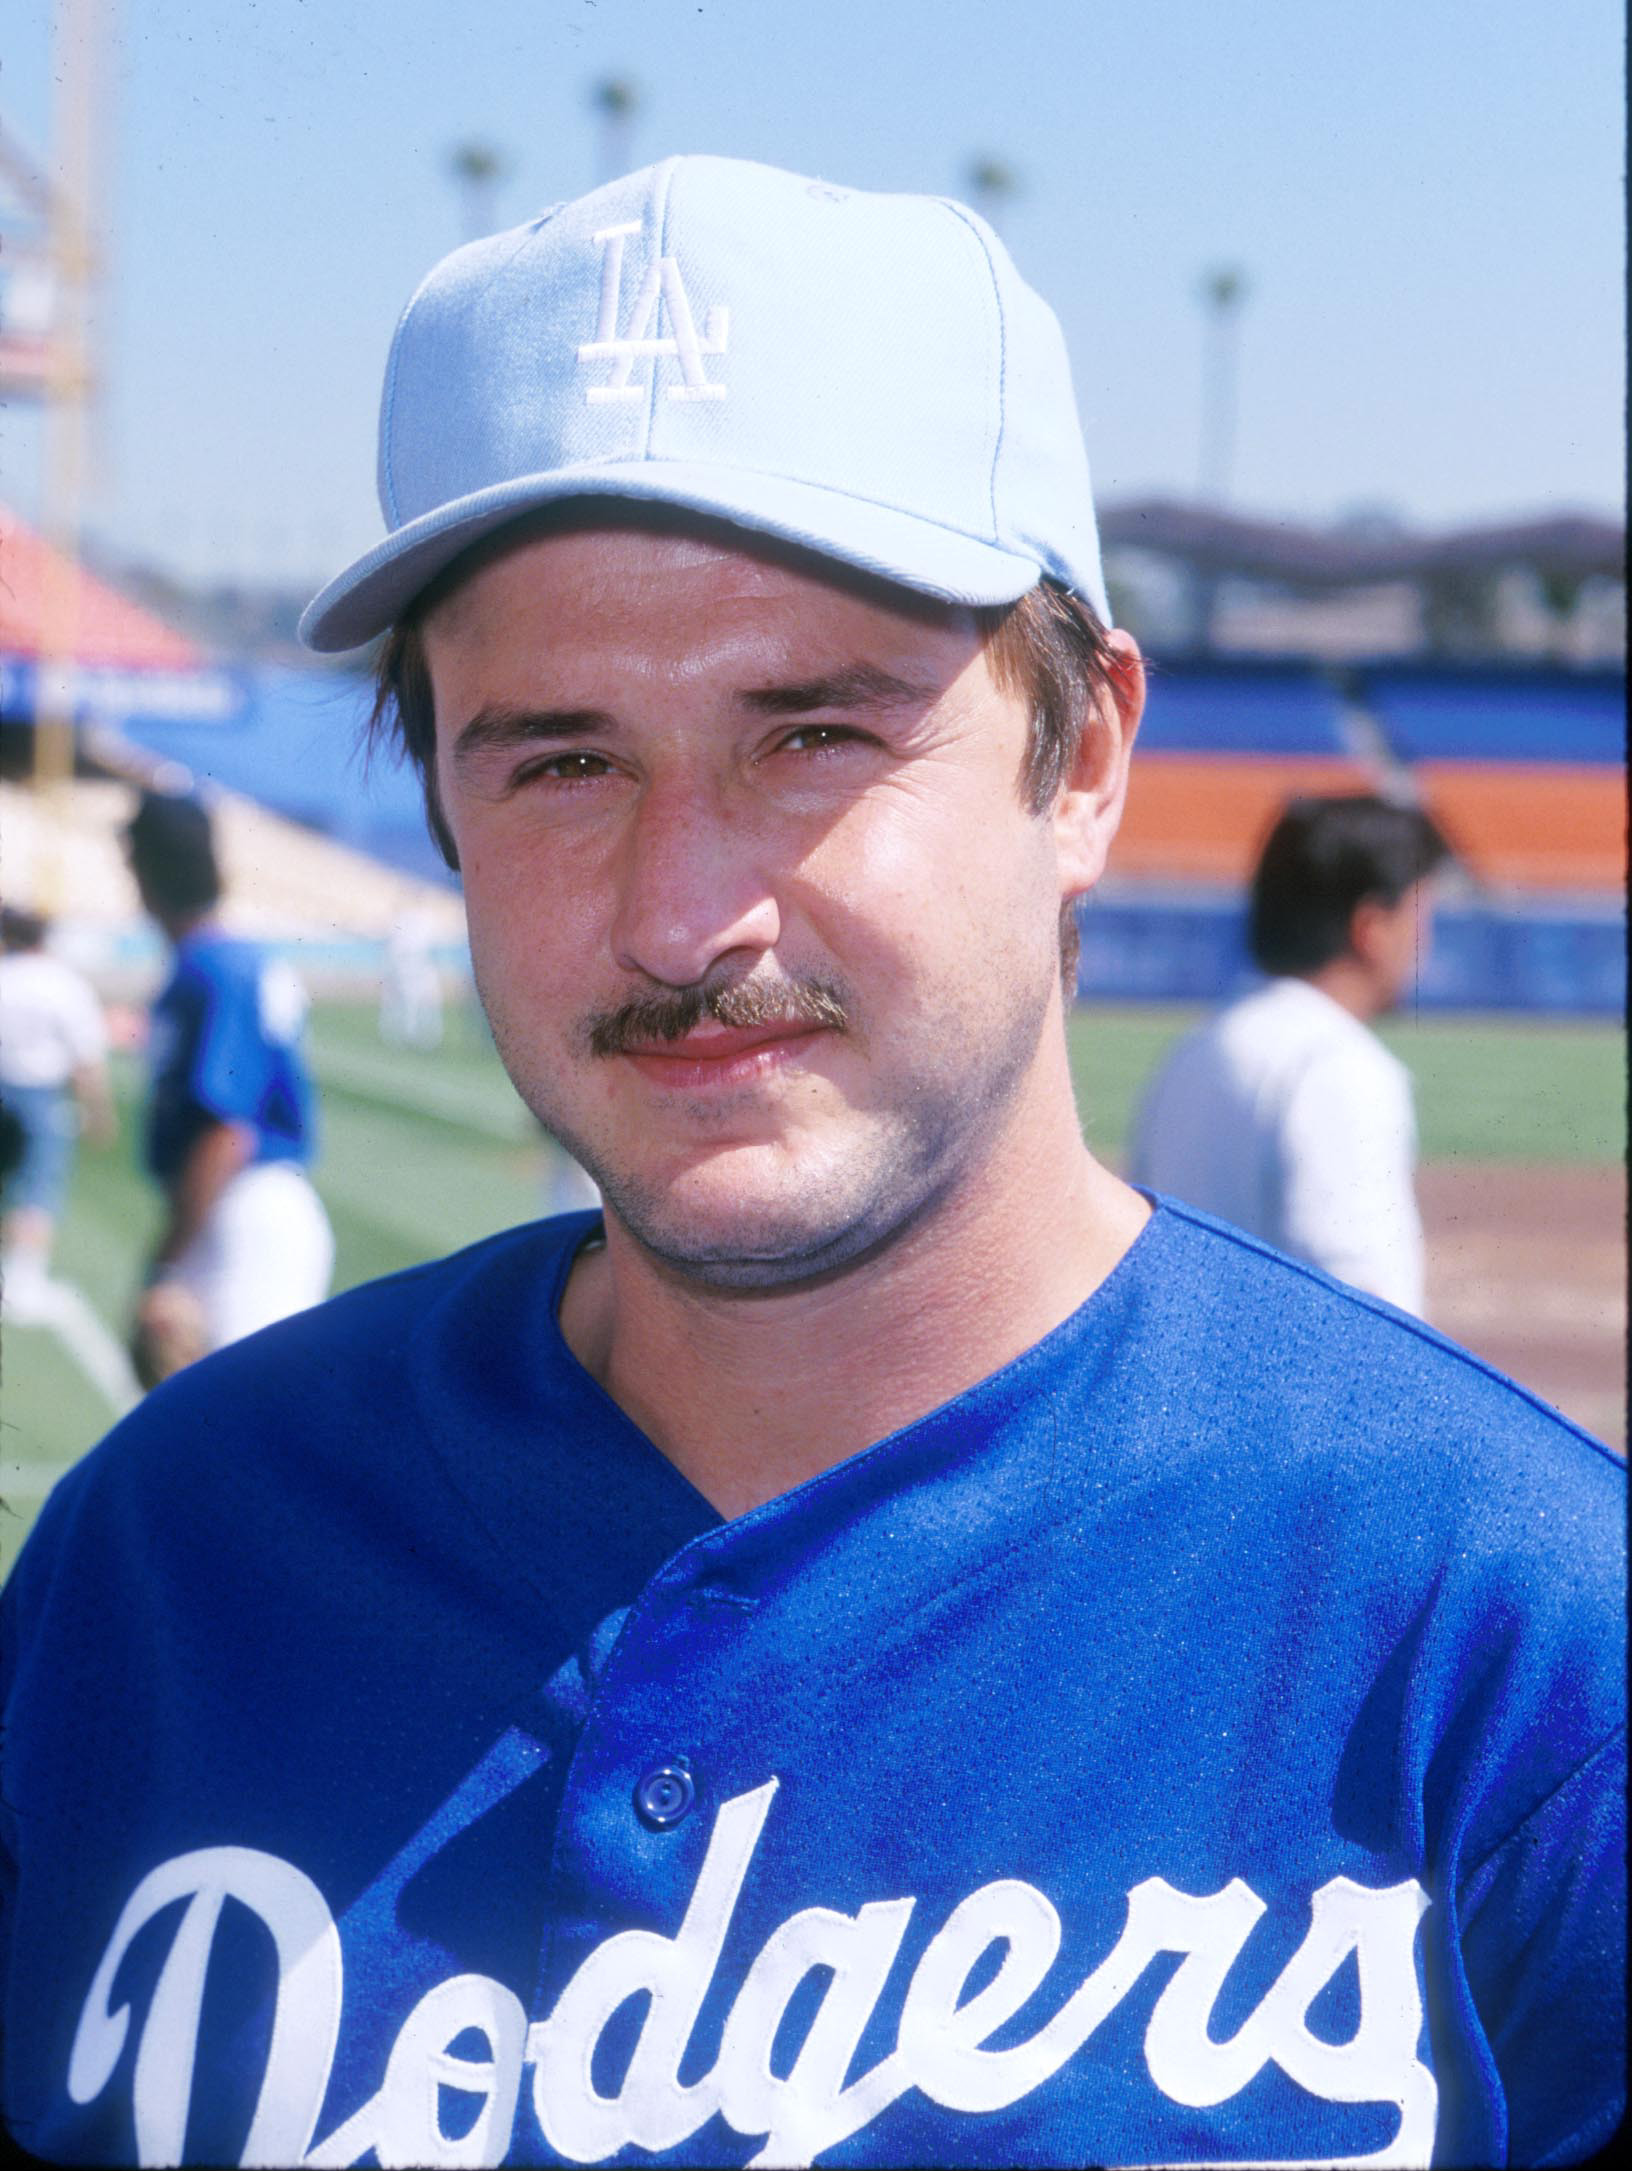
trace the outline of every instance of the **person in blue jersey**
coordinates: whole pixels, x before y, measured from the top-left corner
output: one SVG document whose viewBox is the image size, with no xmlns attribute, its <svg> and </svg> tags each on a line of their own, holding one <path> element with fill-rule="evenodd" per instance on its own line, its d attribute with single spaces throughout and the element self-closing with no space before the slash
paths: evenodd
<svg viewBox="0 0 1632 2171">
<path fill-rule="evenodd" d="M 172 971 L 152 1007 L 149 1037 L 151 1078 L 145 1155 L 166 1207 L 137 1310 L 132 1355 L 147 1387 L 199 1356 L 321 1301 L 329 1290 L 334 1247 L 327 1216 L 304 1171 L 315 1147 L 313 1093 L 300 1048 L 307 1000 L 293 968 L 218 925 L 222 886 L 210 814 L 196 797 L 144 791 L 125 833 L 129 862 L 142 902 L 173 948 Z"/>
<path fill-rule="evenodd" d="M 1421 1325 L 1197 1212 L 1125 1187 L 1085 1147 L 1065 1047 L 1075 907 L 1107 863 L 1143 695 L 1137 646 L 1111 625 L 1062 333 L 986 225 L 964 207 L 691 156 L 663 162 L 457 253 L 426 279 L 396 332 L 381 417 L 382 542 L 320 595 L 303 624 L 321 650 L 379 638 L 380 721 L 420 768 L 433 832 L 462 873 L 481 999 L 519 1094 L 600 1186 L 601 1208 L 516 1228 L 259 1333 L 166 1382 L 52 1493 L 0 1602 L 0 2101 L 13 2136 L 62 2161 L 279 2164 L 1570 2163 L 1605 2141 L 1620 2114 L 1623 1984 L 1622 1468 L 1608 1451 Z"/>
</svg>

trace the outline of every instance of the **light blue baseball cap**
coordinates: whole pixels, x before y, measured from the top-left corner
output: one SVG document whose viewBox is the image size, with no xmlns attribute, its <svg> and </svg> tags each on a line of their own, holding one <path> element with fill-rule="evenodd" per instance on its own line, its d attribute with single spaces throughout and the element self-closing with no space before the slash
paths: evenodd
<svg viewBox="0 0 1632 2171">
<path fill-rule="evenodd" d="M 687 155 L 649 167 L 450 255 L 433 269 L 405 309 L 391 348 L 380 415 L 378 485 L 388 536 L 329 584 L 303 614 L 301 638 L 317 651 L 343 650 L 379 634 L 464 549 L 519 515 L 564 499 L 604 497 L 686 508 L 807 549 L 926 595 L 973 606 L 1012 602 L 1046 575 L 1076 593 L 1109 623 L 1086 458 L 1061 328 L 984 220 L 950 199 L 845 189 L 755 163 Z"/>
</svg>

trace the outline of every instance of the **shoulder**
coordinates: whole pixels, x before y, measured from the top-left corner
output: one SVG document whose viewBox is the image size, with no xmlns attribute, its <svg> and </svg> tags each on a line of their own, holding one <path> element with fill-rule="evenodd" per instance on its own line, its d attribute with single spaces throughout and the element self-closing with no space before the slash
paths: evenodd
<svg viewBox="0 0 1632 2171">
<path fill-rule="evenodd" d="M 1301 989 L 1301 996 L 1282 1005 L 1273 1032 L 1263 1036 L 1264 1063 L 1275 1063 L 1283 1076 L 1286 1103 L 1328 1124 L 1340 1115 L 1344 1122 L 1367 1121 L 1384 1111 L 1397 1118 L 1410 1114 L 1414 1096 L 1410 1072 L 1369 1026 L 1316 989 L 1294 982 L 1280 984 Z"/>
<path fill-rule="evenodd" d="M 85 979 L 63 960 L 45 952 L 32 952 L 0 958 L 0 982 L 9 1001 L 27 1001 L 41 1007 L 74 1008 L 95 998 Z"/>
<path fill-rule="evenodd" d="M 1409 1090 L 1410 1074 L 1406 1066 L 1390 1049 L 1372 1027 L 1333 1004 L 1333 1016 L 1325 1033 L 1312 1046 L 1315 1062 L 1329 1062 L 1380 1081 Z"/>
<path fill-rule="evenodd" d="M 1278 1648 L 1316 1700 L 1352 1676 L 1373 1682 L 1378 1756 L 1400 1754 L 1406 1729 L 1420 1720 L 1433 1740 L 1460 1725 L 1511 1744 L 1516 1767 L 1502 1797 L 1521 1815 L 1625 1718 L 1625 1464 L 1533 1395 L 1421 1323 L 1182 1205 L 1160 1202 L 1128 1375 L 1113 1391 L 1159 1413 L 1139 1451 L 1186 1546 L 1220 1565 L 1220 1618 L 1239 1622 L 1241 1663 Z M 1481 1820 L 1470 1840 L 1493 1841 L 1500 1818 Z"/>
<path fill-rule="evenodd" d="M 1160 1363 L 1195 1420 L 1215 1432 L 1239 1423 L 1251 1432 L 1251 1452 L 1264 1483 L 1311 1478 L 1325 1489 L 1442 1505 L 1490 1530 L 1506 1515 L 1517 1535 L 1555 1523 L 1566 1502 L 1605 1511 L 1624 1497 L 1625 1468 L 1619 1457 L 1525 1389 L 1424 1323 L 1181 1203 L 1163 1199 L 1152 1227 L 1161 1244 L 1151 1269 L 1154 1314 L 1141 1337 L 1142 1363 Z"/>
<path fill-rule="evenodd" d="M 1249 990 L 1206 1020 L 1178 1043 L 1179 1061 L 1208 1061 L 1253 1074 L 1276 1072 L 1341 1038 L 1342 1025 L 1351 1024 L 1333 1003 L 1302 981 L 1278 977 Z"/>
<path fill-rule="evenodd" d="M 266 958 L 260 946 L 244 938 L 225 934 L 211 934 L 187 940 L 176 954 L 176 979 L 219 990 L 253 990 Z"/>
<path fill-rule="evenodd" d="M 373 1516 L 416 1487 L 442 1489 L 436 1433 L 475 1425 L 487 1399 L 534 1402 L 564 1346 L 548 1330 L 556 1282 L 593 1216 L 582 1215 L 510 1229 L 450 1257 L 366 1284 L 260 1331 L 190 1366 L 154 1391 L 56 1485 L 11 1578 L 26 1597 L 71 1553 L 85 1570 L 115 1553 L 126 1560 L 147 1547 L 158 1557 L 207 1544 L 305 1522 L 351 1520 L 366 1502 Z"/>
</svg>

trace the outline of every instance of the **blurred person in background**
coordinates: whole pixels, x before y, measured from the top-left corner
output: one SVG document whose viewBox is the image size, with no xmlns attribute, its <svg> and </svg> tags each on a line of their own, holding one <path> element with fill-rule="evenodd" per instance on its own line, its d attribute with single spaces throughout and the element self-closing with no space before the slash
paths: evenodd
<svg viewBox="0 0 1632 2171">
<path fill-rule="evenodd" d="M 439 1046 L 443 1036 L 443 988 L 434 953 L 435 930 L 424 911 L 410 908 L 394 921 L 386 939 L 381 978 L 379 1026 L 380 1038 L 389 1046 L 431 1048 Z"/>
<path fill-rule="evenodd" d="M 1414 1189 L 1416 1129 L 1411 1076 L 1368 1027 L 1413 984 L 1429 945 L 1433 878 L 1449 855 L 1445 840 L 1427 815 L 1372 795 L 1297 799 L 1283 812 L 1266 842 L 1252 883 L 1248 947 L 1269 983 L 1238 1000 L 1178 1044 L 1150 1082 L 1135 1117 L 1128 1172 L 1132 1182 L 1200 1208 L 1344 1282 L 1420 1316 L 1425 1310 L 1424 1237 Z"/>
<path fill-rule="evenodd" d="M 132 1350 L 139 1377 L 148 1387 L 195 1358 L 324 1299 L 333 1266 L 333 1237 L 323 1208 L 305 1173 L 314 1145 L 313 1093 L 300 1048 L 308 1001 L 294 970 L 216 923 L 222 885 L 209 812 L 195 799 L 147 791 L 126 831 L 130 863 L 144 906 L 174 950 L 171 976 L 153 1006 L 150 1037 L 151 1090 L 146 1145 L 148 1167 L 162 1190 L 166 1212 L 136 1316 Z"/>
<path fill-rule="evenodd" d="M 4 1199 L 7 1187 L 20 1165 L 26 1151 L 27 1140 L 20 1118 L 4 1100 L 0 1098 L 0 1202 Z"/>
<path fill-rule="evenodd" d="M 10 905 L 0 908 L 0 1095 L 13 1116 L 21 1139 L 20 1159 L 10 1178 L 0 1228 L 0 1272 L 4 1278 L 6 1303 L 15 1318 L 26 1319 L 45 1288 L 56 1226 L 65 1202 L 79 1131 L 103 1144 L 117 1132 L 106 1066 L 107 1038 L 100 1003 L 86 978 L 46 949 L 49 923 L 38 914 Z"/>
</svg>

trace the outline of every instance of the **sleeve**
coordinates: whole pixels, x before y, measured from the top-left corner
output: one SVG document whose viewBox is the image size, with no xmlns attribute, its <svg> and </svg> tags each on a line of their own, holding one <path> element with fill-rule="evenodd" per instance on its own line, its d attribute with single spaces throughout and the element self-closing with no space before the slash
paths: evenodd
<svg viewBox="0 0 1632 2171">
<path fill-rule="evenodd" d="M 211 981 L 190 1050 L 186 1083 L 188 1098 L 216 1121 L 255 1124 L 267 1086 L 268 1048 L 260 1023 L 258 989 L 254 979 L 227 973 Z"/>
<path fill-rule="evenodd" d="M 1470 1877 L 1463 1896 L 1462 1958 L 1467 1982 L 1501 2081 L 1508 2119 L 1507 2162 L 1547 2167 L 1582 2161 L 1609 2138 L 1625 2109 L 1626 1975 L 1625 1731 L 1623 1727 L 1572 1773 Z"/>
<path fill-rule="evenodd" d="M 1409 1077 L 1380 1047 L 1330 1050 L 1311 1063 L 1289 1097 L 1281 1132 L 1283 1225 L 1287 1249 L 1344 1282 L 1420 1316 L 1425 1308 L 1424 1238 L 1414 1190 L 1416 1135 Z"/>
<path fill-rule="evenodd" d="M 13 1791 L 9 1781 L 9 1719 L 19 1631 L 18 1608 L 19 1576 L 15 1568 L 0 1596 L 0 2126 L 12 2139 L 21 2139 L 10 2123 L 9 2115 L 15 2092 L 6 2054 L 6 2041 L 13 2031 L 7 2024 L 18 1988 L 14 1982 L 11 1954 L 18 1879 L 18 1845 Z"/>
</svg>

